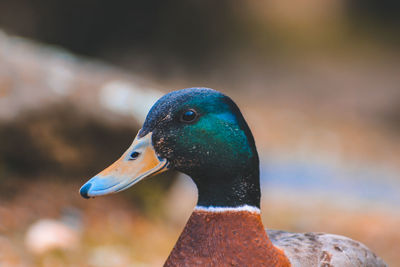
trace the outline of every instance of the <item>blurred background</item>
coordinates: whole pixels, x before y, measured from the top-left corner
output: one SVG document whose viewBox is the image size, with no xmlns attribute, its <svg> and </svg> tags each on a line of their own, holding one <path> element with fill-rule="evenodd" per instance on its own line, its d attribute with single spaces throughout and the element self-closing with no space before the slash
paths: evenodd
<svg viewBox="0 0 400 267">
<path fill-rule="evenodd" d="M 266 227 L 300 232 L 319 231 L 344 235 L 363 242 L 392 266 L 400 266 L 400 87 L 400 5 L 398 1 L 382 0 L 345 0 L 187 1 L 1 0 L 0 5 L 0 266 L 161 266 L 175 243 L 196 202 L 196 190 L 190 179 L 176 173 L 164 174 L 145 181 L 123 193 L 89 200 L 82 199 L 78 193 L 80 186 L 119 157 L 131 143 L 151 105 L 163 94 L 172 90 L 197 86 L 211 87 L 230 95 L 239 105 L 253 132 L 261 159 L 262 203 L 263 220 Z"/>
</svg>

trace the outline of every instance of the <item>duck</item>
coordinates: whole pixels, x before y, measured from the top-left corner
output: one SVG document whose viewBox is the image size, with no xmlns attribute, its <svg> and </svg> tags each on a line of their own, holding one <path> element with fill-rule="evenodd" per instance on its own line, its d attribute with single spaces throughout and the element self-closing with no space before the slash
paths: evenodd
<svg viewBox="0 0 400 267">
<path fill-rule="evenodd" d="M 80 189 L 81 197 L 90 198 L 120 192 L 151 176 L 173 169 L 190 176 L 198 190 L 198 201 L 184 228 L 166 261 L 164 266 L 304 266 L 346 267 L 351 266 L 387 266 L 384 262 L 362 243 L 343 236 L 323 233 L 294 233 L 277 230 L 265 230 L 260 215 L 260 200 L 261 196 L 260 183 L 259 158 L 253 135 L 239 108 L 231 98 L 221 92 L 208 88 L 189 88 L 171 92 L 161 97 L 151 108 L 142 127 L 131 145 L 116 162 L 86 182 Z"/>
</svg>

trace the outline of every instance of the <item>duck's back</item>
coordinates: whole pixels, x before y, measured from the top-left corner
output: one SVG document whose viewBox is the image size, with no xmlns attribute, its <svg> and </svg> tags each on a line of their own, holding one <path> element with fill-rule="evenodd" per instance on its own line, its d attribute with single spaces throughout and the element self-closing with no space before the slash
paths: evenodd
<svg viewBox="0 0 400 267">
<path fill-rule="evenodd" d="M 267 234 L 274 245 L 279 248 L 282 249 L 294 267 L 301 266 L 341 267 L 353 267 L 357 266 L 370 267 L 386 266 L 386 264 L 370 250 L 366 246 L 361 243 L 345 237 L 337 235 L 321 233 L 293 233 L 276 230 L 267 230 Z"/>
</svg>

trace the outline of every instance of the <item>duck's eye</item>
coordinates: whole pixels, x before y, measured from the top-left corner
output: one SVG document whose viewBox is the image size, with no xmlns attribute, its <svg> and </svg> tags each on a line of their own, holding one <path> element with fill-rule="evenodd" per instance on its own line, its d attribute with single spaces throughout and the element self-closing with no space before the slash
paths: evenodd
<svg viewBox="0 0 400 267">
<path fill-rule="evenodd" d="M 184 122 L 188 123 L 192 122 L 197 118 L 197 114 L 194 110 L 190 109 L 182 113 L 181 117 L 181 121 Z"/>
<path fill-rule="evenodd" d="M 129 159 L 130 160 L 134 160 L 141 154 L 139 152 L 135 151 L 131 153 Z"/>
</svg>

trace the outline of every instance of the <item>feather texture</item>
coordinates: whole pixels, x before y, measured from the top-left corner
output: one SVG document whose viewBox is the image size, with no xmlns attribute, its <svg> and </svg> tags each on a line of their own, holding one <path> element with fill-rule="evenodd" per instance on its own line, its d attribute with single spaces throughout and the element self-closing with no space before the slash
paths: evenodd
<svg viewBox="0 0 400 267">
<path fill-rule="evenodd" d="M 293 233 L 276 230 L 266 230 L 267 234 L 274 245 L 283 250 L 294 267 L 312 266 L 325 267 L 354 267 L 358 266 L 369 267 L 382 267 L 387 266 L 385 263 L 363 244 L 346 237 L 338 235 L 322 233 Z"/>
</svg>

